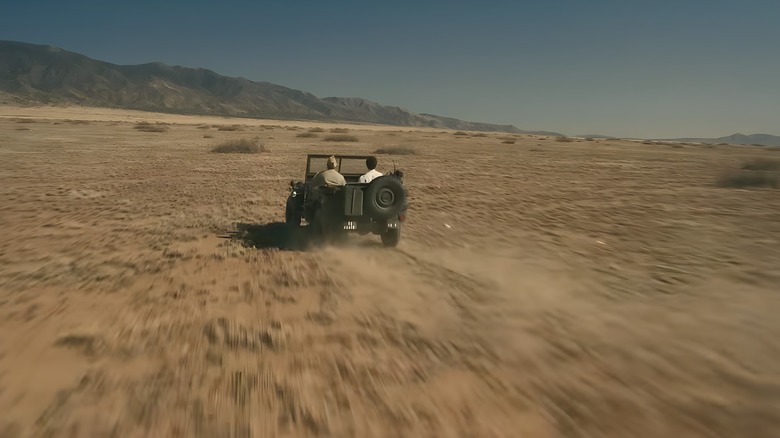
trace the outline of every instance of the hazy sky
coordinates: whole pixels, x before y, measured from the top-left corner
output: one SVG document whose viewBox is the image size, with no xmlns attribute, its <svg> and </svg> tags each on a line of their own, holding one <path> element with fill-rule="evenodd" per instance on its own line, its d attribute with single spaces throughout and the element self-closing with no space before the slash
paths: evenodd
<svg viewBox="0 0 780 438">
<path fill-rule="evenodd" d="M 659 0 L 371 1 L 159 1 L 0 1 L 0 39 L 52 45 L 116 64 L 133 64 L 155 61 L 191 67 L 204 67 L 226 75 L 275 83 L 321 96 L 361 97 L 414 111 L 494 123 L 511 123 L 523 129 L 552 130 L 569 134 L 600 134 L 643 137 L 720 136 L 735 133 L 780 133 L 780 0 Z"/>
</svg>

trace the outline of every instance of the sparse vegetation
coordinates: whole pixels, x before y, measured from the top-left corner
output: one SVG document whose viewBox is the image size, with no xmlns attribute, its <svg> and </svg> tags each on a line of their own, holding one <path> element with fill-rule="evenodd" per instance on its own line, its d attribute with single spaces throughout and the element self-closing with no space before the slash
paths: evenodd
<svg viewBox="0 0 780 438">
<path fill-rule="evenodd" d="M 29 131 L 30 129 L 31 128 L 23 127 L 17 127 L 16 130 L 19 131 Z"/>
<path fill-rule="evenodd" d="M 38 123 L 34 120 L 32 119 L 28 119 L 20 118 L 19 119 L 15 119 L 16 123 L 24 124 L 33 123 Z"/>
<path fill-rule="evenodd" d="M 159 133 L 161 132 L 165 132 L 169 129 L 165 126 L 162 126 L 162 124 L 152 124 L 148 122 L 138 122 L 134 127 L 134 129 L 145 132 L 155 132 Z"/>
<path fill-rule="evenodd" d="M 211 128 L 211 126 L 206 124 L 207 125 L 201 125 L 197 126 L 197 129 L 207 129 Z"/>
<path fill-rule="evenodd" d="M 590 142 L 594 141 L 594 138 L 590 137 L 587 137 L 583 140 Z"/>
<path fill-rule="evenodd" d="M 323 141 L 336 142 L 356 142 L 360 140 L 356 137 L 357 136 L 340 134 L 341 135 L 331 135 L 324 137 Z"/>
<path fill-rule="evenodd" d="M 743 164 L 741 170 L 735 171 L 729 171 L 723 174 L 716 184 L 721 187 L 739 188 L 754 187 L 780 188 L 780 161 L 763 158 L 757 158 Z"/>
<path fill-rule="evenodd" d="M 746 171 L 731 171 L 722 175 L 717 184 L 721 187 L 736 188 L 758 187 L 775 188 L 780 188 L 780 178 L 776 172 L 768 172 Z"/>
<path fill-rule="evenodd" d="M 560 137 L 556 137 L 555 141 L 560 142 L 571 142 L 575 141 L 571 138 L 564 136 L 558 136 Z"/>
<path fill-rule="evenodd" d="M 762 171 L 780 171 L 780 160 L 769 159 L 763 158 L 757 158 L 743 164 L 742 168 L 743 170 Z"/>
<path fill-rule="evenodd" d="M 202 137 L 204 138 L 214 138 L 214 136 L 212 135 L 207 134 Z"/>
<path fill-rule="evenodd" d="M 506 140 L 502 141 L 502 144 L 514 144 L 517 142 L 514 140 Z"/>
<path fill-rule="evenodd" d="M 681 144 L 671 144 L 671 147 L 676 149 L 683 148 L 685 147 Z"/>
<path fill-rule="evenodd" d="M 254 153 L 267 152 L 268 150 L 265 145 L 260 143 L 257 137 L 253 139 L 242 139 L 230 140 L 218 145 L 211 150 L 214 153 Z"/>
<path fill-rule="evenodd" d="M 308 132 L 314 133 L 318 133 L 325 132 L 325 129 L 318 127 L 313 127 L 308 130 Z"/>
<path fill-rule="evenodd" d="M 374 151 L 373 154 L 397 155 L 414 155 L 417 153 L 414 149 L 407 147 L 387 147 L 385 148 L 380 148 Z"/>
<path fill-rule="evenodd" d="M 332 133 L 347 133 L 349 130 L 345 128 L 334 128 L 329 131 Z"/>
<path fill-rule="evenodd" d="M 220 131 L 241 131 L 244 129 L 239 125 L 233 124 L 235 125 L 219 125 L 217 130 Z"/>
<path fill-rule="evenodd" d="M 453 134 L 453 135 L 458 136 L 468 136 L 468 133 L 462 131 L 458 131 Z"/>
<path fill-rule="evenodd" d="M 473 134 L 472 137 L 487 137 L 487 134 L 483 133 L 476 133 L 478 134 Z"/>
<path fill-rule="evenodd" d="M 312 132 L 304 132 L 296 135 L 296 137 L 303 138 L 310 138 L 317 137 L 317 134 Z"/>
</svg>

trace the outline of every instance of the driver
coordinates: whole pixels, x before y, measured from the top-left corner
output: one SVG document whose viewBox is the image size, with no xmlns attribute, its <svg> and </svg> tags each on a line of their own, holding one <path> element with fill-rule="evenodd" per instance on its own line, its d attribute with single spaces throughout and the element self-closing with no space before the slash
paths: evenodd
<svg viewBox="0 0 780 438">
<path fill-rule="evenodd" d="M 337 186 L 342 186 L 346 185 L 346 179 L 336 170 L 337 164 L 335 156 L 330 156 L 327 161 L 327 169 L 318 173 L 312 178 L 311 183 L 312 188 L 322 185 Z"/>
</svg>

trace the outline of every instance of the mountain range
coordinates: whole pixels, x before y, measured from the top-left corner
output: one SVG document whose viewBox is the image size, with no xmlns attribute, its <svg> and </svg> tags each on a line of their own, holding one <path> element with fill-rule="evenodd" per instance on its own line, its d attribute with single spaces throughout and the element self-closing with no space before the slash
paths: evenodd
<svg viewBox="0 0 780 438">
<path fill-rule="evenodd" d="M 172 66 L 157 62 L 135 65 L 119 65 L 92 59 L 80 54 L 51 46 L 12 41 L 0 41 L 0 103 L 31 104 L 68 104 L 185 114 L 334 122 L 365 123 L 401 126 L 480 131 L 494 131 L 555 136 L 563 136 L 558 132 L 522 130 L 512 125 L 502 125 L 467 121 L 425 113 L 417 113 L 395 106 L 387 106 L 357 97 L 330 97 L 320 98 L 310 93 L 270 83 L 224 76 L 207 69 Z M 780 146 L 780 136 L 765 134 L 737 134 L 716 138 L 681 138 L 656 140 L 747 145 Z M 589 135 L 581 137 L 604 138 L 615 138 L 605 135 Z"/>
<path fill-rule="evenodd" d="M 369 123 L 402 126 L 482 131 L 495 131 L 547 135 L 561 135 L 554 132 L 522 130 L 514 126 L 472 122 L 430 114 L 419 114 L 394 106 L 385 106 L 361 98 L 319 97 L 309 93 L 266 82 L 224 76 L 207 69 L 172 66 L 161 63 L 151 63 L 136 65 L 118 65 L 92 59 L 80 54 L 50 46 L 11 41 L 0 41 L 0 102 L 19 103 L 69 104 L 173 113 L 276 119 L 311 120 L 335 122 Z"/>
</svg>

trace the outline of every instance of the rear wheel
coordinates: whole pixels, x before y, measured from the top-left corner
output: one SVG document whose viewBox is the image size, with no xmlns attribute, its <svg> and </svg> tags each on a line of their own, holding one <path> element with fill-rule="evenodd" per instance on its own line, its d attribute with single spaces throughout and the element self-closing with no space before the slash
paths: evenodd
<svg viewBox="0 0 780 438">
<path fill-rule="evenodd" d="M 395 228 L 391 229 L 387 229 L 384 233 L 381 234 L 381 239 L 383 246 L 388 247 L 396 247 L 400 240 L 400 228 Z"/>
</svg>

